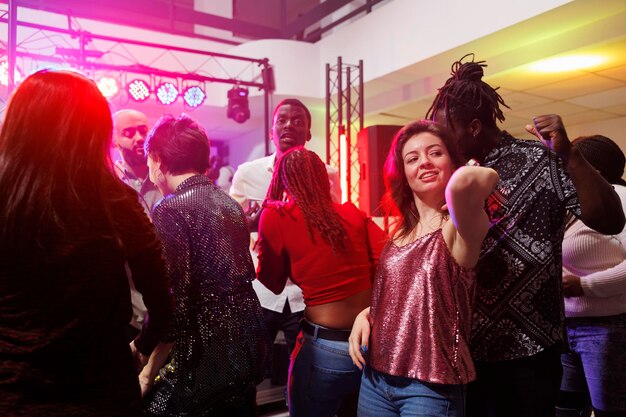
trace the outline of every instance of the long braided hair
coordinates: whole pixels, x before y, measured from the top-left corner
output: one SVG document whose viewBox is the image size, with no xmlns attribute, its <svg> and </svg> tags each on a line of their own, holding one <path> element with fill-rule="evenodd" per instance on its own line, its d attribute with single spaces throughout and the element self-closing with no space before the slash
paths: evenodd
<svg viewBox="0 0 626 417">
<path fill-rule="evenodd" d="M 303 147 L 294 147 L 283 154 L 277 162 L 266 200 L 265 205 L 284 201 L 285 192 L 292 199 L 302 212 L 306 221 L 309 236 L 314 242 L 313 230 L 317 230 L 324 241 L 328 244 L 337 252 L 345 253 L 347 233 L 339 215 L 334 209 L 330 193 L 329 180 L 325 164 L 321 160 L 314 152 L 307 150 Z"/>
<path fill-rule="evenodd" d="M 505 117 L 499 105 L 509 108 L 497 91 L 499 87 L 493 88 L 482 80 L 484 73 L 483 68 L 487 66 L 484 61 L 474 61 L 474 53 L 463 56 L 460 60 L 453 63 L 451 69 L 451 76 L 440 89 L 426 115 L 427 119 L 433 120 L 438 112 L 443 110 L 446 120 L 456 120 L 465 125 L 469 124 L 472 120 L 477 119 L 486 127 L 496 127 L 496 119 L 504 123 Z M 468 62 L 461 62 L 470 55 L 472 60 Z"/>
</svg>

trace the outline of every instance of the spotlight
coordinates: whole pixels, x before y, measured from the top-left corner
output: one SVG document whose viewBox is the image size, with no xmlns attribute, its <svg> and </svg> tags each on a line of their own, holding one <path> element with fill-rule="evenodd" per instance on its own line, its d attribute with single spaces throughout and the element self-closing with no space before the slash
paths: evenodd
<svg viewBox="0 0 626 417">
<path fill-rule="evenodd" d="M 186 89 L 183 94 L 183 98 L 186 104 L 191 107 L 195 108 L 200 106 L 204 101 L 206 97 L 205 93 L 199 86 L 193 86 Z"/>
<path fill-rule="evenodd" d="M 158 86 L 156 90 L 157 100 L 161 103 L 165 105 L 169 105 L 175 102 L 179 94 L 177 87 L 173 84 L 169 82 L 165 82 Z"/>
<path fill-rule="evenodd" d="M 239 123 L 243 123 L 250 118 L 250 112 L 248 104 L 248 90 L 237 86 L 236 86 L 229 90 L 227 95 L 228 101 L 227 117 Z"/>
<path fill-rule="evenodd" d="M 3 60 L 0 64 L 0 84 L 6 86 L 8 85 L 8 62 Z M 17 84 L 22 81 L 24 77 L 21 72 L 16 65 L 14 72 L 14 83 Z"/>
<path fill-rule="evenodd" d="M 100 91 L 106 99 L 110 99 L 117 94 L 119 90 L 117 82 L 114 78 L 110 77 L 102 77 L 98 80 L 97 85 Z"/>
<path fill-rule="evenodd" d="M 139 102 L 145 101 L 149 98 L 150 94 L 150 89 L 148 84 L 144 80 L 135 79 L 128 84 L 126 88 L 129 95 L 134 101 Z"/>
</svg>

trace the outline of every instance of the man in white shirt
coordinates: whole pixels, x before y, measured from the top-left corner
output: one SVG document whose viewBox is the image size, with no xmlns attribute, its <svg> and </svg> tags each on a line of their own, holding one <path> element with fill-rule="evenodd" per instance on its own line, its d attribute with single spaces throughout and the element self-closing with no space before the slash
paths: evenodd
<svg viewBox="0 0 626 417">
<path fill-rule="evenodd" d="M 269 188 L 276 160 L 286 151 L 293 147 L 305 145 L 311 138 L 311 118 L 310 111 L 300 100 L 289 98 L 280 102 L 274 110 L 271 134 L 276 150 L 275 154 L 241 164 L 235 173 L 229 195 L 239 202 L 247 213 L 252 213 L 254 220 L 258 221 L 258 212 Z M 263 309 L 264 316 L 272 341 L 276 336 L 278 330 L 283 330 L 289 351 L 293 349 L 299 329 L 299 321 L 302 317 L 305 306 L 300 288 L 289 279 L 282 294 L 276 295 L 255 279 L 253 285 Z M 340 201 L 340 190 L 337 170 L 327 165 L 330 182 L 331 195 L 335 201 Z M 258 238 L 255 229 L 251 234 L 253 248 Z M 253 249 L 253 260 L 256 266 L 258 261 L 256 251 Z"/>
<path fill-rule="evenodd" d="M 113 114 L 113 142 L 119 152 L 121 159 L 116 161 L 114 165 L 115 171 L 119 178 L 137 192 L 141 203 L 147 215 L 149 216 L 155 204 L 161 199 L 162 195 L 148 177 L 148 168 L 143 145 L 149 129 L 146 115 L 141 112 L 130 109 L 124 109 Z M 127 330 L 128 339 L 132 341 L 142 326 L 146 312 L 146 308 L 143 302 L 143 297 L 135 288 L 130 275 L 130 271 L 127 266 L 127 273 L 131 290 L 131 301 L 133 309 L 133 316 Z"/>
</svg>

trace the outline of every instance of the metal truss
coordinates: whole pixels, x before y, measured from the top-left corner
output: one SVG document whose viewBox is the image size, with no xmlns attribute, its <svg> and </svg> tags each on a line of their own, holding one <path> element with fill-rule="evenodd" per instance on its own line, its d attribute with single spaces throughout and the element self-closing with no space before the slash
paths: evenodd
<svg viewBox="0 0 626 417">
<path fill-rule="evenodd" d="M 274 88 L 273 71 L 268 59 L 258 59 L 148 42 L 92 33 L 77 27 L 78 23 L 68 15 L 68 29 L 17 20 L 15 12 L 11 13 L 13 7 L 10 3 L 8 9 L 0 11 L 0 27 L 5 26 L 8 33 L 7 43 L 0 41 L 0 60 L 8 62 L 8 88 L 0 90 L 0 101 L 6 102 L 17 80 L 12 79 L 16 69 L 27 75 L 43 67 L 64 67 L 77 69 L 94 79 L 101 76 L 114 76 L 122 87 L 135 78 L 140 78 L 153 87 L 165 81 L 172 82 L 180 91 L 187 86 L 198 85 L 205 91 L 214 83 L 257 88 L 265 93 L 265 131 L 269 131 L 269 96 Z M 123 91 L 117 100 L 130 100 Z M 266 154 L 270 143 L 266 139 Z M 4 112 L 4 104 L 0 111 Z"/>
<path fill-rule="evenodd" d="M 326 163 L 338 168 L 341 177 L 344 181 L 342 185 L 342 201 L 358 201 L 360 168 L 358 160 L 357 143 L 357 134 L 364 126 L 363 61 L 359 60 L 358 65 L 344 64 L 342 58 L 338 57 L 336 66 L 326 65 Z"/>
</svg>

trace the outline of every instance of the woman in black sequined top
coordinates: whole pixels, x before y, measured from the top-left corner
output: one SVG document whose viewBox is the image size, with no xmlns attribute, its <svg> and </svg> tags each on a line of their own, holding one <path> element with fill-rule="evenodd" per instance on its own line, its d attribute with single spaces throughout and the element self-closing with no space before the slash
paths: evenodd
<svg viewBox="0 0 626 417">
<path fill-rule="evenodd" d="M 209 166 L 209 142 L 203 129 L 186 115 L 176 119 L 166 114 L 149 134 L 145 144 L 151 179 L 166 197 L 154 208 L 153 219 L 157 232 L 163 243 L 165 257 L 176 305 L 171 330 L 156 349 L 139 377 L 143 394 L 150 393 L 145 397 L 148 414 L 162 416 L 179 416 L 256 415 L 256 386 L 265 376 L 270 349 L 259 303 L 251 284 L 255 274 L 249 250 L 249 236 L 242 208 L 223 191 L 217 189 L 204 173 Z"/>
</svg>

